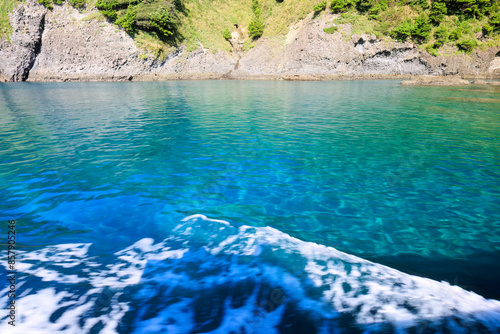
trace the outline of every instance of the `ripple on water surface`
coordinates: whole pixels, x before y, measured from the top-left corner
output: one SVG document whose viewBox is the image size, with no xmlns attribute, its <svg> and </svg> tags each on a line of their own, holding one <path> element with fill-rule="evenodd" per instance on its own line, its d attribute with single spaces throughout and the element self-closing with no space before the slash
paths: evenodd
<svg viewBox="0 0 500 334">
<path fill-rule="evenodd" d="M 46 331 L 65 328 L 69 332 L 85 323 L 84 330 L 121 327 L 153 331 L 162 326 L 180 332 L 214 330 L 240 319 L 257 328 L 289 328 L 285 320 L 305 314 L 302 325 L 322 329 L 353 324 L 361 329 L 414 328 L 461 328 L 466 332 L 479 332 L 482 327 L 497 330 L 498 303 L 446 284 L 407 274 L 413 274 L 451 283 L 488 297 L 500 298 L 498 264 L 500 260 L 499 88 L 403 87 L 392 81 L 314 82 L 193 82 L 146 83 L 0 84 L 0 219 L 17 219 L 18 244 L 25 260 L 20 261 L 26 307 L 43 318 L 33 318 L 29 326 L 42 323 Z M 172 230 L 184 217 L 199 213 L 231 222 L 231 229 L 221 222 L 221 237 L 210 233 L 213 221 L 201 219 L 184 222 L 185 236 Z M 266 302 L 270 292 L 283 293 L 285 299 L 270 312 L 251 308 Z M 206 303 L 219 305 L 213 316 L 206 314 Z M 99 303 L 108 297 L 114 301 L 107 309 Z M 356 255 L 389 266 L 393 269 L 359 259 Z M 198 226 L 188 238 L 187 226 Z M 180 240 L 196 244 L 187 249 Z M 192 286 L 182 286 L 184 279 L 192 281 Z M 222 239 L 223 231 L 233 231 Z"/>
</svg>

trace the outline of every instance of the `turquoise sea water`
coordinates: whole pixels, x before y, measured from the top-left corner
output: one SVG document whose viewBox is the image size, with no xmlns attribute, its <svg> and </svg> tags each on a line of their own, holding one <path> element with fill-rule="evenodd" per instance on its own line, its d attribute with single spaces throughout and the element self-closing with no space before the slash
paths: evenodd
<svg viewBox="0 0 500 334">
<path fill-rule="evenodd" d="M 425 332 L 498 332 L 500 327 L 500 301 L 482 298 L 500 299 L 500 89 L 496 87 L 405 87 L 394 81 L 295 82 L 235 81 L 193 81 L 189 82 L 0 84 L 0 221 L 5 221 L 2 255 L 6 255 L 7 219 L 17 220 L 19 326 L 11 329 L 0 309 L 2 332 L 11 333 L 132 333 L 242 333 Z M 8 289 L 0 285 L 0 302 L 6 306 Z"/>
</svg>

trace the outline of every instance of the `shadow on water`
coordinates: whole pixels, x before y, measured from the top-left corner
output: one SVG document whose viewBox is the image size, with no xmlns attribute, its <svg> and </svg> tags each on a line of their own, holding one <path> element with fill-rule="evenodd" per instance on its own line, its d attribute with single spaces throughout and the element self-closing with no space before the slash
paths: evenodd
<svg viewBox="0 0 500 334">
<path fill-rule="evenodd" d="M 368 257 L 364 258 L 399 270 L 410 274 L 428 278 L 439 281 L 445 281 L 453 285 L 457 285 L 468 291 L 472 291 L 486 298 L 500 300 L 500 266 L 500 252 L 480 252 L 460 259 L 442 258 L 432 258 L 411 254 L 401 254 L 396 256 Z"/>
</svg>

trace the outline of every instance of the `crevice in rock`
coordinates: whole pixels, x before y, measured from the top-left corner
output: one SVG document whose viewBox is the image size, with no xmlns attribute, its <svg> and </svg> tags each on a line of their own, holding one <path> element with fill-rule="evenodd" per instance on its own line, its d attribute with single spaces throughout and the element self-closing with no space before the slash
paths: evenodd
<svg viewBox="0 0 500 334">
<path fill-rule="evenodd" d="M 238 70 L 240 61 L 242 57 L 242 55 L 240 54 L 234 67 L 234 70 Z"/>
<path fill-rule="evenodd" d="M 22 76 L 22 81 L 26 81 L 29 77 L 30 72 L 34 65 L 37 58 L 41 51 L 42 45 L 42 38 L 45 27 L 45 19 L 46 13 L 42 14 L 42 15 L 40 23 L 37 37 L 38 37 L 34 42 L 34 48 L 33 53 L 29 62 L 29 63 Z"/>
<path fill-rule="evenodd" d="M 243 55 L 244 54 L 240 52 L 238 55 L 238 58 L 236 63 L 234 67 L 234 68 L 227 72 L 228 73 L 223 74 L 221 78 L 225 79 L 229 79 L 231 76 L 233 72 L 233 71 L 238 70 L 240 61 L 242 59 Z"/>
<path fill-rule="evenodd" d="M 423 56 L 420 56 L 417 58 L 419 63 L 424 66 L 427 73 L 428 74 L 434 73 L 433 72 L 433 67 L 426 61 L 421 57 Z M 446 65 L 445 66 L 446 68 Z M 444 74 L 444 71 L 443 72 Z"/>
</svg>

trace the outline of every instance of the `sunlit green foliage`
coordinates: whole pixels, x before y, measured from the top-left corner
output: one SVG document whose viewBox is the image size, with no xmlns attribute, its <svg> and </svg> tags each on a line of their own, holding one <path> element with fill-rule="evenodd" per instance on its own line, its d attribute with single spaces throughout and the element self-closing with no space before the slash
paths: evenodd
<svg viewBox="0 0 500 334">
<path fill-rule="evenodd" d="M 224 39 L 229 40 L 232 38 L 231 32 L 230 32 L 228 28 L 225 28 L 222 33 L 222 34 L 224 38 Z"/>
<path fill-rule="evenodd" d="M 491 16 L 488 22 L 491 27 L 492 27 L 493 31 L 497 32 L 500 31 L 500 12 L 498 12 Z"/>
<path fill-rule="evenodd" d="M 136 28 L 136 11 L 135 7 L 129 7 L 125 13 L 119 16 L 115 23 L 119 25 L 124 28 L 127 32 L 131 33 L 135 32 Z"/>
<path fill-rule="evenodd" d="M 0 1 L 0 39 L 4 39 L 9 40 L 10 34 L 12 30 L 12 27 L 10 26 L 9 17 L 9 11 L 13 9 L 18 2 L 18 0 L 4 0 Z"/>
<path fill-rule="evenodd" d="M 331 0 L 330 7 L 332 13 L 341 13 L 341 17 L 335 22 L 341 24 L 350 23 L 352 33 L 365 33 L 374 34 L 381 39 L 387 36 L 399 41 L 410 41 L 420 45 L 432 54 L 437 54 L 436 50 L 447 44 L 452 46 L 456 46 L 460 52 L 471 52 L 482 45 L 495 45 L 500 44 L 500 0 Z"/>
<path fill-rule="evenodd" d="M 472 52 L 473 50 L 477 45 L 477 41 L 472 39 L 466 39 L 456 43 L 456 44 L 459 49 L 464 51 L 468 53 Z"/>
<path fill-rule="evenodd" d="M 445 44 L 448 40 L 449 34 L 447 29 L 443 26 L 442 26 L 437 29 L 436 30 L 434 33 L 435 42 L 433 46 L 434 48 L 438 48 Z"/>
<path fill-rule="evenodd" d="M 379 38 L 392 38 L 401 41 L 409 41 L 419 44 L 425 49 L 440 52 L 440 48 L 446 45 L 455 47 L 462 52 L 468 52 L 484 45 L 497 45 L 500 40 L 500 0 L 310 0 L 166 0 L 66 0 L 75 8 L 91 8 L 95 5 L 103 16 L 120 26 L 134 37 L 143 36 L 144 44 L 155 45 L 150 38 L 156 38 L 167 45 L 174 46 L 184 41 L 190 50 L 203 46 L 212 50 L 221 49 L 230 51 L 231 47 L 227 40 L 231 39 L 231 29 L 238 28 L 239 34 L 245 34 L 249 37 L 246 45 L 255 45 L 255 40 L 263 36 L 267 38 L 286 34 L 289 27 L 312 12 L 316 15 L 324 11 L 341 14 L 336 16 L 331 27 L 324 30 L 328 33 L 333 33 L 343 24 L 351 24 L 350 35 L 363 33 L 374 34 Z M 52 7 L 64 0 L 36 0 L 48 7 Z M 10 3 L 18 0 L 2 0 Z M 346 35 L 346 30 L 342 29 L 342 34 Z M 155 50 L 161 48 L 154 46 Z"/>
<path fill-rule="evenodd" d="M 68 3 L 72 5 L 73 7 L 77 8 L 81 8 L 85 7 L 86 3 L 86 0 L 68 0 Z"/>
<path fill-rule="evenodd" d="M 338 27 L 336 26 L 331 26 L 333 27 L 324 28 L 323 30 L 325 33 L 332 34 L 336 32 L 337 30 L 338 32 Z"/>
<path fill-rule="evenodd" d="M 322 1 L 322 2 L 317 4 L 313 7 L 313 11 L 314 11 L 316 15 L 325 10 L 326 9 L 327 3 L 326 1 Z"/>
<path fill-rule="evenodd" d="M 257 18 L 250 22 L 248 29 L 250 37 L 254 39 L 261 37 L 263 33 L 264 28 L 262 22 Z"/>
<path fill-rule="evenodd" d="M 258 0 L 252 0 L 252 10 L 255 16 L 255 17 L 250 23 L 248 27 L 249 36 L 253 39 L 256 39 L 262 36 L 264 31 L 264 25 L 261 18 L 262 13 L 262 9 L 260 4 Z"/>
<path fill-rule="evenodd" d="M 331 11 L 334 13 L 339 13 L 347 11 L 351 6 L 352 4 L 350 0 L 332 0 L 330 6 Z"/>
<path fill-rule="evenodd" d="M 444 19 L 446 14 L 447 14 L 447 8 L 445 3 L 443 2 L 438 1 L 434 1 L 432 5 L 432 8 L 429 17 L 432 22 L 432 23 L 437 24 L 441 23 Z"/>
<path fill-rule="evenodd" d="M 410 38 L 417 42 L 422 42 L 428 39 L 431 31 L 431 27 L 426 17 L 424 16 L 420 16 L 412 20 L 407 20 L 394 29 L 391 34 L 394 39 L 401 41 L 405 41 Z"/>
</svg>

